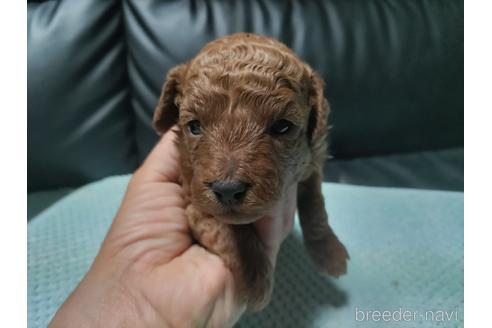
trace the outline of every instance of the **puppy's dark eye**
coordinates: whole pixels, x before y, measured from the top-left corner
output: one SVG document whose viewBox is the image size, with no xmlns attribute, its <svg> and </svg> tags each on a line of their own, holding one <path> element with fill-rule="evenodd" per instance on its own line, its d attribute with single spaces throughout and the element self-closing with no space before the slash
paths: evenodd
<svg viewBox="0 0 492 328">
<path fill-rule="evenodd" d="M 200 121 L 196 120 L 191 120 L 193 121 L 188 122 L 188 128 L 191 134 L 195 135 L 199 135 L 202 133 L 201 128 L 201 126 Z"/>
<path fill-rule="evenodd" d="M 277 121 L 271 126 L 270 130 L 272 134 L 281 135 L 285 134 L 289 132 L 293 126 L 293 123 L 287 120 L 283 119 Z"/>
</svg>

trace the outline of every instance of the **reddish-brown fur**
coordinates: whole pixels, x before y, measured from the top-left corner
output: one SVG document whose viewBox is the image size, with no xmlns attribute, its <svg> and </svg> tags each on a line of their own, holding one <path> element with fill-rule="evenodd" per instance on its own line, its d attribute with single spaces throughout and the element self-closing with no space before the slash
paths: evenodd
<svg viewBox="0 0 492 328">
<path fill-rule="evenodd" d="M 178 142 L 181 158 L 183 188 L 190 199 L 187 212 L 194 237 L 202 245 L 222 258 L 233 273 L 238 283 L 238 292 L 251 310 L 262 309 L 269 301 L 273 284 L 273 270 L 262 243 L 251 223 L 268 211 L 290 185 L 299 182 L 298 197 L 298 209 L 306 248 L 313 261 L 321 271 L 336 276 L 345 273 L 348 254 L 329 226 L 321 191 L 322 171 L 327 149 L 327 117 L 330 109 L 323 93 L 323 82 L 316 73 L 287 47 L 274 39 L 252 34 L 239 33 L 210 42 L 192 60 L 169 71 L 154 117 L 154 126 L 161 134 L 177 123 L 179 127 Z M 213 180 L 243 180 L 250 186 L 241 203 L 232 210 L 221 205 L 208 186 Z M 273 123 L 284 118 L 294 123 L 293 128 L 285 135 L 270 135 L 269 130 Z M 199 120 L 203 132 L 198 136 L 192 135 L 187 128 L 191 120 Z"/>
</svg>

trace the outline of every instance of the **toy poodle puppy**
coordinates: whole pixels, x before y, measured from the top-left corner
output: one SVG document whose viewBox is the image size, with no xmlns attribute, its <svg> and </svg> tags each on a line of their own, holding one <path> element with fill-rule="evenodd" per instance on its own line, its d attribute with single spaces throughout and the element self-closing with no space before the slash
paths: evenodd
<svg viewBox="0 0 492 328">
<path fill-rule="evenodd" d="M 273 266 L 266 253 L 266 248 L 252 224 L 270 210 L 293 184 L 298 184 L 297 205 L 305 246 L 318 270 L 337 277 L 346 272 L 348 253 L 329 225 L 321 191 L 322 171 L 327 151 L 327 123 L 329 107 L 323 93 L 323 82 L 314 70 L 301 60 L 285 45 L 271 38 L 247 33 L 239 33 L 210 42 L 193 59 L 169 70 L 154 117 L 154 127 L 161 135 L 177 123 L 179 128 L 177 142 L 181 157 L 182 184 L 189 201 L 186 210 L 193 236 L 201 245 L 222 258 L 237 280 L 238 294 L 252 312 L 261 309 L 269 303 L 273 286 Z"/>
</svg>

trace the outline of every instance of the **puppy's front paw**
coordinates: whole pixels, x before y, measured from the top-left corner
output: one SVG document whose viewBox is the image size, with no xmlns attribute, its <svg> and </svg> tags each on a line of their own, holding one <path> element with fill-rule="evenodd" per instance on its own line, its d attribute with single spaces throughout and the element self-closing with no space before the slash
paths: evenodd
<svg viewBox="0 0 492 328">
<path fill-rule="evenodd" d="M 320 271 L 335 277 L 345 274 L 347 270 L 347 263 L 349 256 L 345 247 L 334 234 L 329 234 L 324 238 L 316 240 L 312 240 L 306 241 L 306 247 L 314 263 L 318 269 Z"/>
</svg>

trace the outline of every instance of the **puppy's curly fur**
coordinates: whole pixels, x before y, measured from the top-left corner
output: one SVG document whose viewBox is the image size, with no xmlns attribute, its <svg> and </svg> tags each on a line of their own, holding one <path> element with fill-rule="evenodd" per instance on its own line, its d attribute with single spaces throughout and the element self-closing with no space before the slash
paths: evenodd
<svg viewBox="0 0 492 328">
<path fill-rule="evenodd" d="M 241 297 L 248 305 L 248 310 L 259 310 L 269 303 L 273 284 L 273 270 L 262 243 L 251 223 L 266 213 L 291 185 L 299 182 L 298 195 L 298 210 L 306 248 L 313 261 L 321 271 L 336 276 L 346 273 L 347 252 L 329 226 L 321 192 L 322 170 L 327 150 L 327 117 L 330 109 L 323 93 L 323 82 L 313 69 L 303 62 L 285 45 L 271 38 L 252 34 L 242 33 L 224 37 L 209 43 L 192 60 L 169 71 L 154 117 L 154 127 L 161 134 L 177 123 L 179 127 L 178 140 L 181 162 L 183 187 L 190 200 L 187 210 L 191 228 L 196 240 L 210 251 L 219 255 L 235 276 Z M 224 202 L 212 186 L 217 182 L 224 184 L 239 181 L 243 187 L 228 202 Z"/>
</svg>

